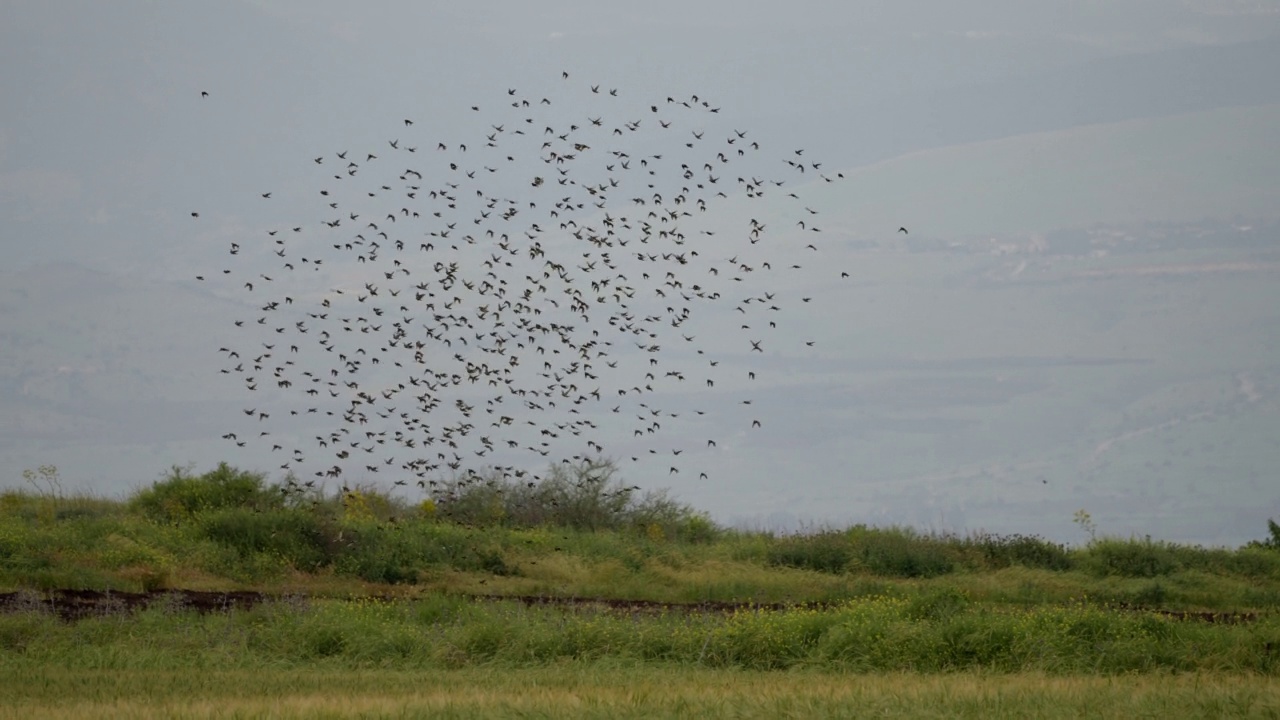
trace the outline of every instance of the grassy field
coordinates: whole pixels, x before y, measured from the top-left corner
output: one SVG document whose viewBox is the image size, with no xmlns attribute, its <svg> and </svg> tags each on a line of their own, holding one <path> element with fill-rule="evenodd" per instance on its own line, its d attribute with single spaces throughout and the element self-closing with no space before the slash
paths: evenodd
<svg viewBox="0 0 1280 720">
<path fill-rule="evenodd" d="M 1003 675 L 972 673 L 933 675 L 907 673 L 860 675 L 812 671 L 780 673 L 642 666 L 636 667 L 573 664 L 513 672 L 499 667 L 426 673 L 391 670 L 340 672 L 323 670 L 82 672 L 44 668 L 9 671 L 0 682 L 6 701 L 0 716 L 64 718 L 99 717 L 157 718 L 186 717 L 314 717 L 729 718 L 920 717 L 957 718 L 1106 718 L 1276 717 L 1280 710 L 1280 681 L 1258 678 L 1217 675 L 1154 675 L 1115 677 L 1065 677 L 1031 673 Z"/>
<path fill-rule="evenodd" d="M 1060 717 L 1276 716 L 1280 708 L 1280 531 L 1240 549 L 1206 548 L 1142 539 L 1099 538 L 1075 548 L 1024 536 L 951 536 L 860 526 L 790 536 L 726 530 L 659 494 L 640 497 L 604 480 L 599 468 L 564 469 L 536 487 L 506 482 L 443 484 L 429 501 L 414 505 L 366 488 L 335 497 L 265 484 L 262 477 L 223 466 L 201 476 L 179 471 L 124 500 L 60 496 L 51 467 L 29 474 L 44 491 L 0 494 L 0 590 L 13 591 L 0 618 L 0 716 L 305 716 L 808 717 L 861 715 Z M 133 613 L 111 608 L 71 622 L 51 611 L 49 590 L 84 589 L 155 593 L 150 606 Z M 168 589 L 254 589 L 270 595 L 253 607 L 200 614 Z M 657 601 L 667 606 L 592 603 L 542 604 L 493 596 Z M 706 603 L 778 603 L 767 608 Z"/>
</svg>

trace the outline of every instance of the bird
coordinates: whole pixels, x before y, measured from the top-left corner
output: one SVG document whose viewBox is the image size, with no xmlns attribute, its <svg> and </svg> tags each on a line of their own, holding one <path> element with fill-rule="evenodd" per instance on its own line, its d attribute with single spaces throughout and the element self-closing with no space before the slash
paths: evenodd
<svg viewBox="0 0 1280 720">
<path fill-rule="evenodd" d="M 409 118 L 395 117 L 391 149 L 411 152 L 425 140 L 434 144 L 439 163 L 389 163 L 365 146 L 326 151 L 312 159 L 322 216 L 278 221 L 259 245 L 233 246 L 239 287 L 254 315 L 236 320 L 232 352 L 253 351 L 218 368 L 243 380 L 247 392 L 271 392 L 284 409 L 245 414 L 270 437 L 263 449 L 291 454 L 291 469 L 305 465 L 320 478 L 403 471 L 385 482 L 397 487 L 441 488 L 437 473 L 453 471 L 463 483 L 485 475 L 495 464 L 596 462 L 624 435 L 651 452 L 627 456 L 648 458 L 665 446 L 670 476 L 691 456 L 662 442 L 692 430 L 673 397 L 695 397 L 680 383 L 703 377 L 695 391 L 761 410 L 752 393 L 733 382 L 744 358 L 697 330 L 721 312 L 734 312 L 745 344 L 750 381 L 769 368 L 762 332 L 807 319 L 798 309 L 818 295 L 786 291 L 779 257 L 827 250 L 745 217 L 738 242 L 700 227 L 695 217 L 728 198 L 732 177 L 738 177 L 738 192 L 751 202 L 785 185 L 793 201 L 804 199 L 803 173 L 821 166 L 796 149 L 784 165 L 739 128 L 713 143 L 718 127 L 703 120 L 721 109 L 708 98 L 664 96 L 635 104 L 619 88 L 565 83 L 562 90 L 528 94 L 507 86 L 471 106 L 476 127 L 465 137 L 430 137 Z M 325 423 L 311 442 L 290 447 L 276 438 L 297 435 L 288 418 L 306 416 Z M 300 271 L 324 266 L 343 280 L 327 286 Z M 581 102 L 583 121 L 564 120 L 560 99 Z M 770 352 L 789 352 L 780 334 L 770 341 Z M 811 217 L 824 209 L 809 199 L 800 204 Z M 271 357 L 278 338 L 287 359 Z M 253 433 L 239 433 L 235 442 L 254 442 Z M 720 452 L 713 437 L 702 452 Z M 714 407 L 701 406 L 690 414 L 701 417 Z M 804 233 L 819 230 L 801 220 Z"/>
<path fill-rule="evenodd" d="M 908 234 L 908 230 L 904 227 L 900 227 L 897 232 L 900 232 L 904 234 Z"/>
</svg>

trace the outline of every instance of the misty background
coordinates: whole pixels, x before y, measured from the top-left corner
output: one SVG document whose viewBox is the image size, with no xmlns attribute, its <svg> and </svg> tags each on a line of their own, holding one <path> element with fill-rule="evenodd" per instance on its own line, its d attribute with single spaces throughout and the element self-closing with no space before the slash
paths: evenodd
<svg viewBox="0 0 1280 720">
<path fill-rule="evenodd" d="M 727 441 L 699 458 L 714 473 L 667 475 L 665 466 L 622 465 L 625 481 L 672 494 L 727 523 L 779 528 L 863 522 L 938 530 L 1036 533 L 1062 542 L 1088 539 L 1071 517 L 1085 508 L 1102 533 L 1232 545 L 1265 535 L 1265 520 L 1280 514 L 1280 2 L 1260 0 L 1119 0 L 1102 4 L 1037 0 L 820 2 L 476 3 L 294 1 L 53 3 L 6 0 L 0 14 L 0 488 L 23 487 L 22 470 L 54 463 L 68 488 L 115 496 L 152 481 L 174 464 L 206 469 L 218 461 L 275 474 L 270 454 L 219 439 L 241 421 L 242 393 L 218 374 L 244 299 L 194 278 L 221 270 L 228 242 L 262 245 L 264 227 L 316 220 L 310 158 L 346 148 L 383 147 L 411 116 L 424 133 L 451 143 L 487 128 L 468 108 L 501 102 L 508 88 L 552 88 L 564 72 L 633 97 L 712 97 L 728 126 L 748 130 L 763 146 L 800 147 L 846 181 L 805 186 L 805 202 L 822 210 L 828 263 L 852 270 L 852 284 L 810 286 L 819 305 L 796 331 L 821 334 L 811 352 L 769 356 L 757 395 L 770 432 L 744 437 L 730 407 L 717 414 Z M 298 290 L 320 294 L 358 269 L 333 268 Z M 780 227 L 795 220 L 779 205 L 752 209 Z M 732 196 L 718 212 L 731 216 L 743 206 Z"/>
</svg>

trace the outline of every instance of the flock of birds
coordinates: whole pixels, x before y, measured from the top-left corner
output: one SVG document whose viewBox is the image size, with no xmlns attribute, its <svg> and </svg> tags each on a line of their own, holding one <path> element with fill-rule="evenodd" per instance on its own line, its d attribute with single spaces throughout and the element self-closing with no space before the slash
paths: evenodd
<svg viewBox="0 0 1280 720">
<path fill-rule="evenodd" d="M 232 265 L 211 276 L 244 295 L 257 312 L 234 322 L 242 342 L 222 347 L 223 373 L 234 377 L 252 400 L 242 408 L 245 426 L 222 436 L 239 447 L 261 442 L 299 486 L 381 478 L 426 489 L 501 475 L 535 484 L 537 468 L 557 463 L 590 465 L 605 459 L 660 462 L 658 473 L 708 476 L 725 439 L 708 436 L 707 407 L 734 408 L 737 441 L 748 442 L 768 424 L 752 397 L 765 355 L 815 347 L 781 348 L 777 327 L 792 310 L 811 311 L 812 279 L 770 282 L 801 269 L 847 283 L 851 273 L 823 265 L 821 217 L 797 192 L 805 182 L 838 182 L 799 147 L 772 154 L 748 132 L 722 125 L 718 108 L 702 96 L 665 97 L 630 107 L 614 88 L 581 83 L 564 72 L 547 96 L 508 89 L 491 108 L 470 107 L 484 129 L 461 142 L 426 136 L 425 120 L 408 118 L 375 147 L 339 148 L 309 159 L 319 220 L 279 223 L 255 243 L 241 238 L 225 248 Z M 778 197 L 801 218 L 786 227 L 751 214 L 751 202 Z"/>
</svg>

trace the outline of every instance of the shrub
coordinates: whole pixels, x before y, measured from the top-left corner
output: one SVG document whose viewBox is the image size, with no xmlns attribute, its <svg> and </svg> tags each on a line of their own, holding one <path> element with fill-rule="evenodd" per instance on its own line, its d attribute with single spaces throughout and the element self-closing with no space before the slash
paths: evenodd
<svg viewBox="0 0 1280 720">
<path fill-rule="evenodd" d="M 341 553 L 335 558 L 334 568 L 337 573 L 357 577 L 368 581 L 395 584 L 416 583 L 422 569 L 442 566 L 463 571 L 480 571 L 500 575 L 516 575 L 520 571 L 506 563 L 499 549 L 493 545 L 492 536 L 480 531 L 449 525 L 435 525 L 421 522 L 398 524 L 386 524 L 367 521 L 344 521 L 340 527 Z"/>
<path fill-rule="evenodd" d="M 690 513 L 677 524 L 676 537 L 681 540 L 694 543 L 710 543 L 715 541 L 723 535 L 722 530 L 705 513 Z"/>
<path fill-rule="evenodd" d="M 167 477 L 136 494 L 129 503 L 130 509 L 141 512 L 151 519 L 163 522 L 177 522 L 185 520 L 200 512 L 229 508 L 275 509 L 283 506 L 283 496 L 279 489 L 266 486 L 263 475 L 236 470 L 225 463 L 220 463 L 216 469 L 200 476 L 190 476 L 183 468 L 173 467 Z"/>
<path fill-rule="evenodd" d="M 1016 534 L 1004 536 L 984 533 L 975 536 L 967 543 L 978 550 L 986 567 L 999 569 L 1014 565 L 1058 571 L 1069 570 L 1072 566 L 1071 556 L 1064 546 L 1047 541 L 1037 536 L 1027 536 Z"/>
<path fill-rule="evenodd" d="M 423 553 L 414 551 L 414 544 L 399 533 L 390 533 L 381 525 L 373 521 L 344 522 L 340 534 L 343 544 L 343 551 L 335 560 L 335 570 L 341 574 L 354 576 L 367 581 L 395 584 L 416 582 L 418 569 L 431 559 Z"/>
<path fill-rule="evenodd" d="M 919 535 L 908 529 L 898 528 L 874 529 L 859 525 L 844 532 L 829 530 L 807 535 L 795 535 L 780 539 L 769 547 L 766 558 L 770 564 L 837 574 L 856 569 L 887 577 L 926 578 L 951 573 L 956 566 L 953 540 Z"/>
<path fill-rule="evenodd" d="M 646 535 L 657 536 L 656 525 L 663 539 L 679 539 L 692 542 L 706 542 L 715 538 L 719 530 L 706 515 L 670 499 L 664 491 L 652 491 L 637 497 L 638 486 L 626 486 L 616 478 L 617 466 L 609 461 L 584 461 L 575 465 L 557 464 L 550 467 L 544 476 L 531 480 L 528 476 L 514 477 L 496 470 L 486 475 L 467 475 L 436 483 L 430 491 L 430 498 L 419 507 L 423 517 L 444 519 L 475 527 L 501 526 L 523 528 L 554 526 L 590 531 L 630 529 Z"/>
<path fill-rule="evenodd" d="M 1151 578 L 1170 574 L 1180 568 L 1171 545 L 1146 538 L 1142 540 L 1099 539 L 1091 542 L 1084 551 L 1085 563 L 1097 575 L 1116 575 L 1126 577 Z"/>
<path fill-rule="evenodd" d="M 648 491 L 638 499 L 629 495 L 620 517 L 621 526 L 642 529 L 646 535 L 658 534 L 649 528 L 655 527 L 660 530 L 663 538 L 695 543 L 709 543 L 721 536 L 721 530 L 706 513 L 699 512 L 670 498 L 665 490 Z M 624 490 L 630 493 L 634 488 Z"/>
<path fill-rule="evenodd" d="M 902 528 L 872 529 L 860 525 L 850 529 L 849 534 L 855 545 L 855 558 L 858 566 L 878 575 L 895 577 L 922 578 L 934 577 L 952 572 L 956 565 L 954 555 L 944 540 L 933 537 L 922 536 L 908 529 Z"/>
<path fill-rule="evenodd" d="M 913 620 L 944 620 L 961 613 L 969 606 L 969 599 L 962 591 L 952 588 L 941 588 L 916 595 L 908 600 L 905 609 L 905 616 Z"/>
<path fill-rule="evenodd" d="M 1266 549 L 1253 547 L 1246 547 L 1232 553 L 1227 553 L 1221 565 L 1232 572 L 1248 577 L 1263 579 L 1280 577 L 1280 554 Z"/>
<path fill-rule="evenodd" d="M 199 518 L 200 528 L 206 538 L 233 549 L 243 558 L 256 553 L 267 553 L 280 556 L 298 570 L 312 572 L 330 564 L 337 545 L 332 526 L 326 526 L 316 514 L 293 510 L 278 509 L 262 511 L 245 508 L 226 508 L 202 514 Z"/>
<path fill-rule="evenodd" d="M 845 572 L 854 556 L 854 548 L 848 537 L 843 533 L 836 531 L 825 531 L 814 534 L 790 536 L 780 539 L 769 548 L 766 556 L 769 564 L 836 574 Z"/>
<path fill-rule="evenodd" d="M 1147 607 L 1159 606 L 1168 600 L 1169 594 L 1165 586 L 1160 581 L 1154 581 L 1145 585 L 1130 595 L 1130 602 L 1135 605 Z"/>
<path fill-rule="evenodd" d="M 371 485 L 358 485 L 349 489 L 345 489 L 339 497 L 342 516 L 347 519 L 364 520 L 370 519 L 386 522 L 392 522 L 412 516 L 416 512 L 407 502 Z"/>
<path fill-rule="evenodd" d="M 1268 519 L 1267 523 L 1270 537 L 1260 541 L 1251 541 L 1245 547 L 1272 550 L 1280 550 L 1280 525 L 1273 519 Z"/>
<path fill-rule="evenodd" d="M 499 576 L 507 576 L 518 575 L 518 569 L 508 565 L 502 556 L 498 551 L 491 549 L 478 551 L 476 554 L 476 565 L 477 569 Z"/>
</svg>

